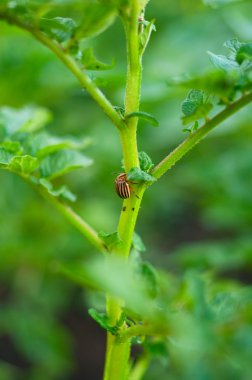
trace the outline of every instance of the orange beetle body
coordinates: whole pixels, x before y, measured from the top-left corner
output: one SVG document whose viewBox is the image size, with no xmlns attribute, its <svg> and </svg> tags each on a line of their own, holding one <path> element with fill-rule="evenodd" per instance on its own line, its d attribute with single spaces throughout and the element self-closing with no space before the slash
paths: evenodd
<svg viewBox="0 0 252 380">
<path fill-rule="evenodd" d="M 129 198 L 131 195 L 131 189 L 129 183 L 128 184 L 126 173 L 120 173 L 115 180 L 115 190 L 117 194 L 120 198 L 125 199 Z"/>
</svg>

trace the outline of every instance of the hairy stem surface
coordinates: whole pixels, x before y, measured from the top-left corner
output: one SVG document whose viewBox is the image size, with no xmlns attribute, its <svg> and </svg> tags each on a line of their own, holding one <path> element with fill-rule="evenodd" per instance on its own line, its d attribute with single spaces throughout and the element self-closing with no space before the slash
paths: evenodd
<svg viewBox="0 0 252 380">
<path fill-rule="evenodd" d="M 131 0 L 131 10 L 129 18 L 124 19 L 124 26 L 126 35 L 127 47 L 127 57 L 128 63 L 125 100 L 125 115 L 139 110 L 141 79 L 141 62 L 139 52 L 138 17 L 138 1 Z M 107 341 L 106 362 L 104 376 L 104 380 L 127 380 L 129 371 L 130 339 L 126 339 L 124 342 L 120 342 L 108 332 Z M 118 233 L 123 242 L 121 250 L 117 253 L 127 260 L 129 254 L 136 222 L 144 190 L 143 186 L 137 190 L 132 189 L 132 193 L 130 198 L 124 200 L 118 224 Z M 137 146 L 137 130 L 138 118 L 129 118 L 125 127 L 120 130 L 120 134 L 122 147 L 125 171 L 126 173 L 133 167 L 139 167 L 138 151 Z M 111 322 L 115 322 L 119 319 L 122 311 L 122 302 L 107 296 L 107 312 Z"/>
</svg>

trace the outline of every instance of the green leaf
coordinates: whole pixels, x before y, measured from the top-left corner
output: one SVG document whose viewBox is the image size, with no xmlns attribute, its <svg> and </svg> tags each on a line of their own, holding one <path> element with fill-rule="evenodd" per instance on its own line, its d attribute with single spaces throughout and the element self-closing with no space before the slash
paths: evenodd
<svg viewBox="0 0 252 380">
<path fill-rule="evenodd" d="M 0 166 L 5 165 L 3 166 L 8 166 L 13 156 L 14 155 L 5 148 L 4 147 L 0 147 Z"/>
<path fill-rule="evenodd" d="M 71 150 L 61 150 L 50 155 L 45 157 L 42 161 L 40 166 L 41 176 L 45 178 L 50 179 L 58 177 L 77 169 L 86 167 L 92 165 L 92 159 L 88 158 L 79 152 Z"/>
<path fill-rule="evenodd" d="M 116 326 L 111 326 L 109 323 L 109 321 L 108 316 L 104 313 L 97 312 L 95 309 L 91 308 L 88 311 L 89 315 L 104 329 L 108 331 L 112 334 L 114 335 L 117 333 L 118 329 Z"/>
<path fill-rule="evenodd" d="M 145 172 L 149 172 L 154 166 L 154 165 L 150 157 L 143 151 L 141 152 L 139 152 L 139 161 L 141 170 Z"/>
<path fill-rule="evenodd" d="M 127 180 L 131 181 L 144 182 L 152 182 L 156 181 L 156 178 L 155 178 L 149 174 L 136 167 L 131 169 L 130 170 L 127 174 Z"/>
<path fill-rule="evenodd" d="M 144 9 L 149 1 L 150 0 L 139 0 L 139 7 L 141 11 Z"/>
<path fill-rule="evenodd" d="M 125 116 L 125 120 L 129 119 L 133 117 L 138 117 L 138 118 L 146 121 L 152 125 L 156 127 L 159 126 L 159 122 L 157 120 L 154 116 L 150 114 L 145 112 L 137 111 L 138 112 L 133 112 Z"/>
<path fill-rule="evenodd" d="M 197 108 L 203 104 L 203 92 L 200 90 L 191 90 L 187 96 L 186 100 L 183 102 L 182 107 L 182 111 L 185 116 L 189 116 L 193 114 Z"/>
<path fill-rule="evenodd" d="M 29 174 L 33 172 L 38 168 L 39 164 L 38 159 L 29 155 L 24 155 L 26 156 L 14 156 L 11 160 L 9 164 L 10 171 L 11 170 L 12 170 L 18 173 Z"/>
<path fill-rule="evenodd" d="M 156 320 L 159 318 L 158 315 L 156 302 L 150 297 L 146 288 L 146 283 L 141 276 L 136 276 L 135 270 L 123 259 L 110 256 L 105 259 L 101 259 L 93 261 L 85 265 L 82 272 L 83 276 L 90 279 L 90 284 L 96 285 L 98 289 L 103 289 L 111 294 L 124 300 L 126 308 L 134 311 L 142 315 L 146 318 L 152 318 Z"/>
<path fill-rule="evenodd" d="M 135 250 L 139 252 L 143 252 L 147 249 L 146 248 L 140 236 L 135 232 L 134 232 L 133 236 L 132 245 Z"/>
<path fill-rule="evenodd" d="M 188 123 L 196 121 L 201 118 L 205 118 L 208 114 L 211 109 L 212 109 L 213 105 L 205 95 L 203 91 L 194 89 L 188 93 L 187 97 L 183 103 L 182 106 L 182 111 L 184 115 L 182 118 L 183 122 L 184 125 L 189 124 Z"/>
<path fill-rule="evenodd" d="M 217 55 L 209 51 L 207 52 L 210 57 L 210 59 L 214 66 L 224 71 L 225 72 L 230 72 L 239 73 L 239 64 L 234 60 L 230 59 L 225 56 L 221 55 Z"/>
<path fill-rule="evenodd" d="M 63 149 L 72 149 L 79 150 L 84 148 L 90 144 L 91 140 L 88 138 L 81 138 L 78 140 L 68 136 L 64 137 L 59 137 L 50 135 L 47 133 L 43 132 L 35 135 L 30 138 L 28 145 L 32 155 L 36 155 L 37 157 L 42 158 L 53 153 Z"/>
<path fill-rule="evenodd" d="M 146 350 L 151 356 L 152 358 L 156 358 L 160 360 L 163 364 L 167 364 L 167 363 L 169 360 L 169 353 L 167 343 L 166 341 L 159 341 L 149 338 L 145 340 L 144 345 L 144 346 Z"/>
<path fill-rule="evenodd" d="M 125 108 L 120 106 L 114 106 L 114 108 L 118 113 L 120 116 L 120 117 L 124 118 L 125 114 Z"/>
<path fill-rule="evenodd" d="M 8 107 L 2 107 L 0 110 L 0 128 L 2 127 L 4 130 L 6 135 L 10 136 L 18 132 L 32 132 L 42 128 L 51 120 L 51 113 L 47 109 L 40 107 L 27 107 L 20 109 L 15 109 Z"/>
<path fill-rule="evenodd" d="M 152 298 L 155 298 L 157 295 L 158 287 L 157 282 L 157 278 L 155 270 L 153 266 L 149 263 L 145 261 L 146 262 L 140 262 L 137 268 L 137 272 L 141 277 L 145 283 L 148 295 Z"/>
<path fill-rule="evenodd" d="M 143 55 L 144 52 L 149 42 L 151 35 L 152 31 L 156 31 L 155 25 L 154 24 L 155 20 L 154 19 L 149 22 L 145 20 L 143 22 L 143 29 L 141 33 L 140 32 L 139 41 L 140 45 L 139 48 L 140 56 Z"/>
<path fill-rule="evenodd" d="M 115 250 L 116 250 L 122 246 L 123 242 L 120 237 L 117 231 L 113 233 L 109 233 L 109 234 L 102 231 L 97 235 L 104 241 L 104 242 L 108 250 L 111 252 Z"/>
<path fill-rule="evenodd" d="M 6 149 L 7 151 L 16 155 L 21 155 L 23 151 L 22 147 L 19 141 L 16 141 L 6 140 L 0 144 L 0 146 Z"/>
<path fill-rule="evenodd" d="M 76 195 L 74 194 L 64 185 L 57 189 L 54 189 L 52 183 L 43 178 L 42 177 L 39 181 L 40 184 L 47 190 L 49 194 L 55 197 L 60 197 L 69 201 L 74 202 L 76 201 Z"/>
<path fill-rule="evenodd" d="M 224 48 L 225 47 L 233 53 L 234 57 L 236 56 L 237 52 L 242 45 L 243 44 L 239 42 L 238 39 L 234 38 L 234 39 L 227 40 L 224 44 Z"/>
<path fill-rule="evenodd" d="M 228 99 L 232 97 L 236 90 L 237 84 L 237 80 L 234 75 L 220 70 L 215 69 L 202 74 L 202 75 L 190 78 L 185 78 L 177 79 L 168 84 L 175 85 L 173 84 L 190 89 L 194 88 L 195 89 L 202 90 L 207 93 L 215 95 L 221 98 L 226 98 Z"/>
<path fill-rule="evenodd" d="M 238 50 L 237 49 L 236 61 L 240 64 L 246 59 L 250 61 L 252 61 L 252 43 L 250 42 L 251 43 L 246 43 L 242 44 Z"/>
<path fill-rule="evenodd" d="M 114 6 L 91 3 L 89 4 L 87 3 L 84 8 L 82 13 L 84 16 L 81 23 L 77 29 L 75 34 L 75 38 L 78 39 L 89 37 L 92 37 L 101 33 L 109 27 L 113 22 L 116 16 L 116 11 Z"/>
<path fill-rule="evenodd" d="M 79 59 L 81 62 L 85 70 L 93 70 L 97 71 L 104 70 L 109 70 L 113 68 L 115 63 L 113 61 L 112 64 L 107 64 L 102 62 L 95 57 L 92 48 L 89 48 L 81 52 L 81 56 Z"/>
<path fill-rule="evenodd" d="M 47 35 L 61 43 L 71 38 L 73 35 L 75 31 L 77 26 L 73 19 L 69 18 L 56 17 L 51 19 L 47 18 L 41 18 L 40 21 L 40 27 Z"/>
</svg>

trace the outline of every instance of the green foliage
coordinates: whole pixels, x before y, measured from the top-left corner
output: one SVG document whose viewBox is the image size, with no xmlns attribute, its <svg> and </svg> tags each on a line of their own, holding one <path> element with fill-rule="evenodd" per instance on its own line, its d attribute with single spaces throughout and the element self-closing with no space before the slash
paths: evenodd
<svg viewBox="0 0 252 380">
<path fill-rule="evenodd" d="M 230 59 L 225 56 L 221 55 L 217 55 L 210 52 L 208 52 L 208 53 L 213 64 L 215 66 L 219 69 L 223 70 L 225 72 L 235 72 L 233 73 L 239 72 L 239 64 L 235 61 Z"/>
<path fill-rule="evenodd" d="M 182 109 L 183 115 L 182 119 L 184 125 L 197 121 L 202 118 L 206 119 L 208 114 L 214 105 L 210 102 L 209 97 L 205 95 L 203 91 L 199 90 L 191 90 L 188 94 L 182 105 Z"/>
<path fill-rule="evenodd" d="M 140 169 L 143 171 L 148 173 L 154 166 L 154 165 L 150 157 L 146 153 L 142 151 L 143 152 L 139 152 L 139 157 Z"/>
<path fill-rule="evenodd" d="M 41 176 L 45 178 L 51 179 L 56 177 L 61 176 L 76 169 L 77 169 L 89 166 L 92 162 L 90 159 L 84 156 L 80 153 L 76 151 L 72 150 L 60 150 L 52 154 L 46 156 L 41 162 L 40 168 Z"/>
<path fill-rule="evenodd" d="M 39 164 L 38 160 L 36 157 L 28 156 L 30 155 L 26 155 L 22 156 L 14 156 L 10 161 L 8 166 L 10 170 L 12 170 L 15 172 L 24 174 L 24 175 L 32 173 L 38 168 Z"/>
<path fill-rule="evenodd" d="M 118 249 L 122 246 L 123 242 L 119 235 L 117 231 L 113 233 L 107 233 L 100 231 L 99 233 L 99 237 L 103 240 L 106 247 L 110 252 L 116 251 Z"/>
<path fill-rule="evenodd" d="M 117 333 L 118 328 L 115 326 L 111 326 L 109 323 L 108 317 L 106 314 L 97 312 L 95 309 L 92 308 L 88 310 L 89 315 L 104 329 L 114 335 L 115 334 Z"/>
<path fill-rule="evenodd" d="M 135 232 L 134 232 L 133 236 L 132 245 L 133 249 L 139 252 L 143 252 L 147 249 L 146 248 L 140 236 Z"/>
<path fill-rule="evenodd" d="M 140 38 L 139 40 L 140 44 L 139 48 L 140 56 L 142 56 L 149 42 L 151 35 L 152 32 L 157 30 L 154 24 L 155 20 L 148 21 L 144 20 L 143 22 L 142 20 L 143 28 L 143 29 L 140 34 Z"/>
<path fill-rule="evenodd" d="M 125 120 L 129 119 L 133 117 L 138 117 L 138 118 L 148 122 L 150 124 L 155 127 L 158 127 L 159 125 L 159 124 L 155 117 L 150 114 L 140 111 L 136 111 L 138 112 L 129 113 L 131 114 L 126 115 Z"/>
<path fill-rule="evenodd" d="M 14 110 L 8 107 L 2 107 L 0 111 L 0 121 L 1 135 L 5 137 L 13 136 L 18 133 L 27 132 L 34 132 L 42 128 L 51 121 L 52 117 L 51 113 L 47 110 L 43 108 L 39 107 L 25 107 L 18 110 Z"/>
<path fill-rule="evenodd" d="M 46 18 L 41 18 L 40 21 L 40 29 L 44 31 L 47 35 L 53 39 L 54 39 L 61 43 L 66 41 L 72 38 L 76 29 L 76 25 L 74 21 L 70 18 L 55 17 L 55 18 L 50 19 Z"/>
<path fill-rule="evenodd" d="M 49 194 L 55 197 L 61 197 L 72 202 L 73 202 L 76 200 L 76 196 L 64 185 L 59 187 L 60 188 L 54 189 L 54 188 L 51 182 L 50 182 L 44 178 L 41 178 L 39 181 L 40 185 L 41 185 L 46 189 Z"/>
<path fill-rule="evenodd" d="M 252 69 L 251 54 L 251 43 L 242 43 L 235 39 L 225 41 L 224 45 L 230 52 L 229 56 L 217 55 L 211 52 L 208 52 L 211 61 L 217 70 L 208 72 L 198 77 L 190 79 L 181 79 L 178 84 L 189 88 L 193 86 L 195 89 L 190 91 L 182 105 L 182 110 L 183 114 L 182 119 L 184 125 L 194 122 L 193 126 L 185 129 L 185 131 L 193 132 L 198 128 L 200 119 L 206 119 L 214 104 L 226 104 L 235 99 L 237 93 L 244 92 L 250 89 L 252 85 L 251 78 Z"/>
<path fill-rule="evenodd" d="M 240 44 L 239 50 L 238 48 L 236 54 L 236 59 L 239 64 L 241 64 L 244 60 L 248 59 L 251 63 L 252 59 L 252 43 L 242 43 L 244 44 Z"/>
<path fill-rule="evenodd" d="M 51 113 L 42 108 L 31 107 L 27 107 L 17 110 L 6 107 L 0 108 L 0 134 L 1 138 L 0 147 L 0 164 L 2 168 L 8 170 L 28 179 L 34 184 L 40 185 L 52 195 L 56 197 L 61 197 L 73 201 L 75 200 L 75 196 L 64 185 L 55 190 L 52 184 L 48 180 L 58 177 L 77 169 L 86 167 L 92 164 L 91 159 L 83 155 L 80 151 L 88 145 L 91 140 L 84 138 L 79 140 L 72 138 L 51 136 L 49 133 L 40 131 L 51 119 Z"/>
<path fill-rule="evenodd" d="M 112 69 L 114 65 L 113 63 L 109 65 L 109 64 L 104 63 L 97 59 L 94 55 L 92 48 L 89 48 L 80 53 L 80 58 L 78 55 L 78 58 L 83 66 L 84 69 L 89 70 L 93 70 L 97 71 L 102 70 L 108 70 Z"/>
<path fill-rule="evenodd" d="M 114 350 L 120 350 L 127 339 L 140 345 L 141 356 L 136 358 L 136 366 L 147 360 L 139 372 L 145 380 L 162 379 L 249 379 L 251 374 L 252 303 L 250 278 L 252 244 L 250 235 L 251 225 L 251 129 L 249 111 L 237 116 L 193 154 L 164 180 L 150 192 L 142 209 L 143 222 L 138 225 L 147 247 L 135 232 L 131 242 L 129 235 L 137 215 L 127 220 L 128 212 L 121 212 L 120 232 L 98 234 L 67 205 L 54 200 L 73 225 L 96 242 L 95 247 L 108 252 L 106 259 L 89 259 L 95 252 L 48 207 L 44 207 L 20 180 L 5 171 L 10 171 L 25 179 L 46 196 L 72 201 L 77 198 L 64 183 L 68 182 L 83 196 L 78 203 L 80 213 L 94 225 L 114 231 L 118 204 L 112 197 L 111 173 L 118 157 L 119 142 L 93 105 L 86 91 L 82 94 L 76 84 L 45 50 L 16 29 L 3 25 L 0 47 L 1 103 L 22 107 L 18 109 L 3 106 L 0 110 L 0 163 L 2 184 L 0 202 L 1 215 L 0 244 L 1 259 L 0 310 L 0 333 L 10 339 L 17 352 L 29 365 L 21 369 L 0 359 L 0 379 L 26 378 L 30 380 L 69 378 L 84 374 L 73 374 L 72 344 L 68 331 L 76 328 L 74 345 L 84 351 L 89 342 L 80 343 L 81 334 L 75 321 L 76 314 L 84 315 L 82 293 L 77 288 L 89 289 L 98 297 L 103 296 L 101 310 L 105 310 L 105 293 L 113 301 L 106 309 L 108 314 L 101 313 L 92 307 L 88 313 L 101 327 L 115 336 Z M 166 6 L 152 1 L 150 11 L 158 21 L 158 34 L 147 56 L 140 108 L 148 112 L 132 112 L 125 116 L 125 110 L 109 103 L 122 104 L 126 72 L 124 44 L 117 23 L 109 30 L 119 13 L 128 34 L 131 27 L 132 4 L 138 8 L 139 19 L 130 45 L 137 48 L 141 59 L 155 28 L 154 21 L 147 21 L 139 14 L 149 1 L 109 0 L 54 0 L 46 2 L 40 0 L 4 1 L 0 1 L 0 18 L 31 32 L 40 40 L 44 39 L 78 78 L 86 78 L 94 92 L 90 94 L 110 116 L 115 109 L 124 128 L 129 118 L 138 118 L 156 127 L 159 121 L 151 114 L 157 114 L 162 125 L 169 125 L 170 129 L 146 130 L 139 138 L 140 149 L 146 149 L 156 162 L 177 145 L 181 135 L 172 125 L 177 124 L 178 90 L 164 88 L 165 77 L 187 70 L 190 64 L 196 75 L 179 79 L 178 86 L 191 90 L 182 105 L 183 123 L 191 133 L 195 131 L 223 108 L 232 110 L 233 102 L 250 94 L 252 86 L 251 30 L 244 20 L 251 12 L 250 4 L 242 6 L 231 0 L 204 1 L 214 7 L 234 2 L 233 7 L 222 7 L 221 13 L 206 10 L 197 2 L 184 2 L 180 8 L 175 1 Z M 127 174 L 127 179 L 140 190 L 154 183 L 152 159 L 143 151 L 138 154 L 140 168 L 133 167 Z M 208 53 L 215 69 L 200 74 L 205 63 L 197 51 L 221 44 L 221 36 L 229 35 L 232 28 L 232 33 L 248 41 L 228 40 L 224 45 L 229 51 L 228 56 Z M 92 156 L 96 156 L 96 167 L 87 174 L 75 169 L 87 167 L 93 162 L 81 152 L 90 144 L 90 139 L 79 135 L 79 126 L 85 134 L 92 134 L 96 143 L 92 148 Z M 126 245 L 132 249 L 129 262 L 115 258 L 116 254 L 122 254 Z M 114 64 L 103 63 L 96 55 L 108 62 L 116 56 L 115 70 L 88 75 L 87 71 L 101 71 L 114 68 Z M 96 85 L 105 78 L 108 84 L 105 98 Z M 149 261 L 158 263 L 162 269 L 156 269 L 145 259 L 141 259 L 140 252 L 145 252 Z M 113 310 L 119 311 L 114 326 L 109 321 Z M 124 201 L 140 204 L 140 198 L 135 195 Z M 24 106 L 25 102 L 41 104 L 45 107 Z M 112 363 L 122 367 L 124 358 Z M 234 18 L 232 8 L 243 21 Z M 169 157 L 182 153 L 178 148 Z M 197 133 L 188 137 L 186 141 L 197 137 Z M 137 103 L 130 110 L 139 110 Z M 73 176 L 61 177 L 71 171 Z M 52 122 L 52 112 L 57 118 Z M 150 361 L 150 368 L 143 374 Z"/>
<path fill-rule="evenodd" d="M 156 179 L 152 176 L 144 171 L 138 168 L 132 168 L 127 174 L 127 180 L 131 181 L 144 182 L 150 182 L 150 183 L 155 181 Z"/>
</svg>

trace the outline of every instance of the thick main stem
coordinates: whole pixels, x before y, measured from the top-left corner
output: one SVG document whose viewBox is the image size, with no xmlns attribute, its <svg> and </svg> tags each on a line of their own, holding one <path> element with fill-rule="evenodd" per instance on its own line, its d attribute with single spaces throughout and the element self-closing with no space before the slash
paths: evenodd
<svg viewBox="0 0 252 380">
<path fill-rule="evenodd" d="M 131 0 L 131 8 L 130 17 L 124 19 L 124 24 L 127 43 L 127 51 L 128 65 L 126 89 L 125 100 L 125 115 L 139 110 L 141 79 L 141 62 L 139 52 L 138 19 L 138 1 Z M 104 380 L 127 380 L 129 371 L 130 339 L 126 339 L 124 342 L 120 342 L 108 332 L 107 343 L 106 360 L 104 376 Z M 122 247 L 118 254 L 127 260 L 129 254 L 136 222 L 144 190 L 144 186 L 136 190 L 132 189 L 132 194 L 130 198 L 124 200 L 118 224 L 118 232 L 123 242 Z M 126 173 L 133 167 L 139 167 L 138 151 L 137 146 L 137 130 L 138 118 L 129 118 L 126 126 L 120 129 L 120 135 L 122 147 L 125 171 Z M 111 322 L 115 323 L 120 317 L 123 305 L 121 301 L 107 296 L 107 312 Z"/>
</svg>

